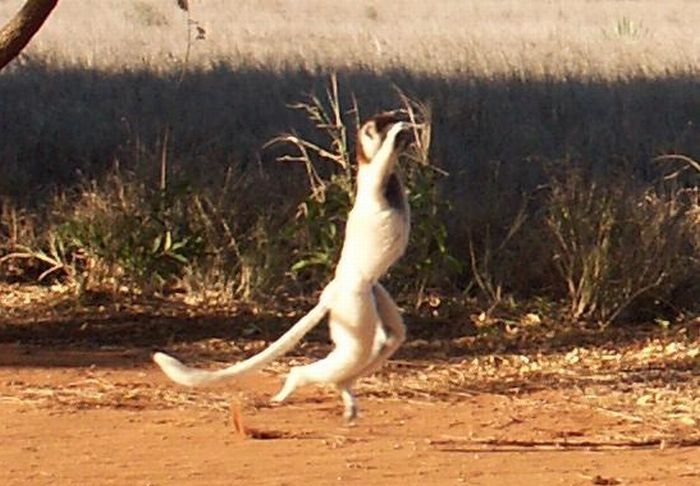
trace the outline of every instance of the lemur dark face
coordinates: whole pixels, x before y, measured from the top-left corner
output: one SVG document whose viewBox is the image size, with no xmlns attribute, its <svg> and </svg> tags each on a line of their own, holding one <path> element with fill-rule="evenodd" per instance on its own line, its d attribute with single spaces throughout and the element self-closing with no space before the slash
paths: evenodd
<svg viewBox="0 0 700 486">
<path fill-rule="evenodd" d="M 404 150 L 410 143 L 413 137 L 406 119 L 400 111 L 392 111 L 378 114 L 363 124 L 358 132 L 357 149 L 357 160 L 360 165 L 370 163 L 388 137 L 393 138 L 394 148 L 398 151 Z"/>
</svg>

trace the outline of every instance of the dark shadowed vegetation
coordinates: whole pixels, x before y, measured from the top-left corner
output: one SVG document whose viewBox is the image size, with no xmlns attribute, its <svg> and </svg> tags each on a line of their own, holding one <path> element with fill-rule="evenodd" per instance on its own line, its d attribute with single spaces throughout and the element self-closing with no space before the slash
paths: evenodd
<svg viewBox="0 0 700 486">
<path fill-rule="evenodd" d="M 545 320 L 655 322 L 665 324 L 697 314 L 700 291 L 700 169 L 700 85 L 696 50 L 678 45 L 689 20 L 677 16 L 685 3 L 663 8 L 663 21 L 654 22 L 638 7 L 632 13 L 607 1 L 576 30 L 581 4 L 555 11 L 541 3 L 530 14 L 516 2 L 482 2 L 482 10 L 449 4 L 450 15 L 492 22 L 497 19 L 523 35 L 493 38 L 491 29 L 458 30 L 459 21 L 445 23 L 456 35 L 450 40 L 418 17 L 419 2 L 407 2 L 406 26 L 391 30 L 383 7 L 366 4 L 360 11 L 343 2 L 338 8 L 357 22 L 355 27 L 338 31 L 306 23 L 294 12 L 280 25 L 278 6 L 254 10 L 246 1 L 226 26 L 203 5 L 190 13 L 199 30 L 184 32 L 182 13 L 150 1 L 120 3 L 103 21 L 127 40 L 123 50 L 114 39 L 87 51 L 88 33 L 77 51 L 53 31 L 0 75 L 0 226 L 1 276 L 12 281 L 68 282 L 79 291 L 217 291 L 232 298 L 269 303 L 278 296 L 308 295 L 322 286 L 337 255 L 344 214 L 351 198 L 351 170 L 311 153 L 304 163 L 278 161 L 285 155 L 299 156 L 298 145 L 268 142 L 284 132 L 316 144 L 347 161 L 353 151 L 356 119 L 403 104 L 396 87 L 431 111 L 432 131 L 428 155 L 434 167 L 406 163 L 415 222 L 409 254 L 388 279 L 406 304 L 429 315 L 444 316 L 470 308 L 478 325 L 536 316 Z M 56 25 L 77 12 L 76 2 L 66 1 L 66 11 L 56 10 Z M 538 11 L 541 32 L 524 29 Z M 425 29 L 422 44 L 410 33 L 408 25 Z M 274 28 L 299 36 L 296 45 Z M 331 88 L 331 74 L 337 73 L 338 95 Z M 313 13 L 327 19 L 333 13 L 320 9 Z"/>
</svg>

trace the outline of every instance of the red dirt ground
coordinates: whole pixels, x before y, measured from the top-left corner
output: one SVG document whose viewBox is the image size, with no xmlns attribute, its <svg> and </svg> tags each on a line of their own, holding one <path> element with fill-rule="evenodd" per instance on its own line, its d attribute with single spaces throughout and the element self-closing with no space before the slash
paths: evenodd
<svg viewBox="0 0 700 486">
<path fill-rule="evenodd" d="M 5 315 L 0 317 L 0 485 L 225 485 L 236 484 L 305 485 L 347 483 L 355 484 L 596 485 L 629 484 L 700 485 L 700 348 L 697 322 L 665 333 L 563 338 L 558 335 L 532 345 L 515 340 L 506 347 L 492 346 L 477 336 L 446 336 L 440 339 L 421 339 L 421 326 L 409 330 L 413 338 L 380 375 L 362 380 L 357 388 L 362 414 L 354 426 L 342 423 L 340 401 L 334 391 L 313 387 L 301 390 L 285 405 L 270 407 L 266 400 L 276 390 L 288 365 L 324 353 L 323 339 L 314 338 L 294 357 L 234 384 L 193 391 L 171 384 L 150 362 L 151 348 L 165 346 L 188 361 L 214 367 L 255 352 L 276 332 L 260 324 L 256 340 L 221 331 L 248 329 L 234 322 L 250 322 L 250 314 L 198 315 L 178 306 L 169 314 L 161 302 L 149 309 L 96 305 L 88 309 L 64 302 L 38 313 L 36 300 L 22 297 L 16 305 L 5 297 Z M 494 341 L 501 344 L 517 334 L 511 330 Z"/>
<path fill-rule="evenodd" d="M 626 418 L 591 407 L 573 406 L 567 390 L 539 391 L 521 397 L 487 393 L 424 400 L 362 396 L 363 416 L 354 427 L 342 424 L 338 399 L 334 394 L 314 387 L 302 391 L 287 405 L 270 408 L 263 401 L 279 385 L 279 377 L 261 373 L 229 388 L 184 393 L 168 382 L 151 364 L 129 363 L 129 353 L 69 354 L 7 345 L 0 352 L 5 366 L 0 367 L 0 429 L 3 443 L 0 453 L 0 485 L 77 484 L 171 485 L 178 484 L 264 484 L 279 485 L 347 483 L 366 484 L 659 484 L 688 485 L 700 483 L 700 447 L 640 441 L 654 430 L 631 430 Z M 234 420 L 241 399 L 242 419 L 249 436 L 245 438 L 235 431 Z M 613 431 L 620 437 L 626 430 L 635 434 L 622 441 L 599 438 Z M 107 364 L 113 354 L 122 360 L 118 369 Z M 41 366 L 53 361 L 65 366 Z"/>
</svg>

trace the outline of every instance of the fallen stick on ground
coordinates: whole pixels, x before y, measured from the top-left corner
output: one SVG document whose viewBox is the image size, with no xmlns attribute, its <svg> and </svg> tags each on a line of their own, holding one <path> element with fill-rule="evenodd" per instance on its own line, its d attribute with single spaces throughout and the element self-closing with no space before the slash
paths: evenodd
<svg viewBox="0 0 700 486">
<path fill-rule="evenodd" d="M 681 439 L 653 438 L 641 440 L 618 440 L 604 441 L 582 440 L 571 441 L 563 440 L 526 440 L 486 438 L 482 439 L 476 438 L 451 438 L 432 440 L 430 444 L 439 447 L 439 450 L 446 452 L 503 452 L 517 450 L 534 450 L 561 451 L 584 449 L 589 450 L 610 450 L 656 448 L 664 449 L 669 448 L 696 447 L 700 446 L 700 437 L 690 437 Z"/>
</svg>

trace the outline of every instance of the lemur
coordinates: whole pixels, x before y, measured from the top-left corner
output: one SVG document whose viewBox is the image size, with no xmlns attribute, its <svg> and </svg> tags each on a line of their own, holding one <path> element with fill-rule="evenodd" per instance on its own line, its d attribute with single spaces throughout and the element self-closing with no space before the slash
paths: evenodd
<svg viewBox="0 0 700 486">
<path fill-rule="evenodd" d="M 401 180 L 396 170 L 397 160 L 410 141 L 415 125 L 400 119 L 399 112 L 385 112 L 371 118 L 358 129 L 356 156 L 358 165 L 355 202 L 348 215 L 343 246 L 333 279 L 323 290 L 317 305 L 282 336 L 257 355 L 221 370 L 211 371 L 187 367 L 175 358 L 160 352 L 154 354 L 153 359 L 171 380 L 183 385 L 197 386 L 234 378 L 261 368 L 290 350 L 328 313 L 330 334 L 335 347 L 325 358 L 307 365 L 292 367 L 281 390 L 272 398 L 272 402 L 282 402 L 299 386 L 314 383 L 335 385 L 340 391 L 344 406 L 344 418 L 349 421 L 357 417 L 358 405 L 350 388 L 358 378 L 376 371 L 405 341 L 405 327 L 399 309 L 379 280 L 403 254 L 407 246 L 410 229 L 410 210 Z"/>
</svg>

